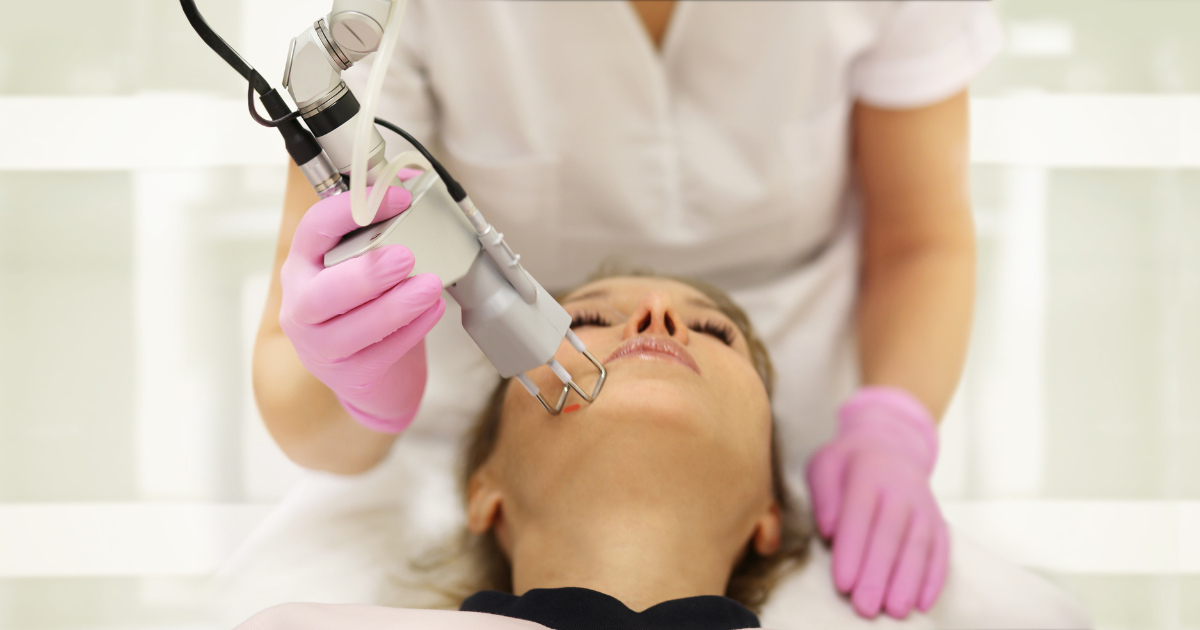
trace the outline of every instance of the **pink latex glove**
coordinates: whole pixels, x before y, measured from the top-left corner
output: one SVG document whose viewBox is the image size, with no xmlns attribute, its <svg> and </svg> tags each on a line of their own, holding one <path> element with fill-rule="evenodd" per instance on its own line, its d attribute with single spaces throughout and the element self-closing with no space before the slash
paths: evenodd
<svg viewBox="0 0 1200 630">
<path fill-rule="evenodd" d="M 833 575 L 838 591 L 852 594 L 853 607 L 863 617 L 875 617 L 882 605 L 892 617 L 905 618 L 915 606 L 927 612 L 942 590 L 948 571 L 949 540 L 947 527 L 932 492 L 930 480 L 938 452 L 934 419 L 917 399 L 900 388 L 863 387 L 840 408 L 838 436 L 817 451 L 808 464 L 807 473 L 815 515 L 821 534 L 833 541 Z"/>
<path fill-rule="evenodd" d="M 405 430 L 415 415 L 425 386 L 427 367 L 423 340 L 445 311 L 441 280 L 432 273 L 409 277 L 415 261 L 409 248 L 390 244 L 327 269 L 322 258 L 345 234 L 357 228 L 351 216 L 350 195 L 345 193 L 318 202 L 307 211 L 296 230 L 288 256 L 281 270 L 282 299 L 279 322 L 294 346 L 302 365 L 333 391 L 346 411 L 361 424 L 376 431 L 395 433 Z M 394 216 L 408 208 L 412 195 L 401 187 L 391 187 L 376 215 L 377 222 Z"/>
</svg>

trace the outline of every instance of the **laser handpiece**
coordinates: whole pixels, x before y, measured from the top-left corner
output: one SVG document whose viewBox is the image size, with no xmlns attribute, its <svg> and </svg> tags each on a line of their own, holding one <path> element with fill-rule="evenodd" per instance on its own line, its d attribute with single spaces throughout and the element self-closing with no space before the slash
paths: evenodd
<svg viewBox="0 0 1200 630">
<path fill-rule="evenodd" d="M 478 210 L 463 188 L 415 138 L 391 124 L 372 117 L 389 55 L 381 55 L 373 72 L 366 112 L 341 77 L 341 72 L 381 47 L 386 54 L 394 44 L 406 0 L 334 0 L 332 11 L 292 40 L 283 82 L 299 109 L 292 113 L 265 80 L 203 22 L 192 0 L 181 0 L 185 13 L 205 42 L 249 81 L 251 114 L 262 125 L 280 127 L 294 161 L 322 198 L 348 191 L 346 179 L 365 163 L 363 174 L 353 179 L 356 188 L 381 182 L 406 186 L 412 193 L 411 208 L 395 217 L 351 233 L 324 257 L 327 268 L 387 244 L 401 243 L 413 251 L 416 264 L 413 273 L 435 272 L 461 308 L 463 327 L 503 377 L 515 377 L 551 415 L 561 413 L 571 390 L 590 403 L 600 394 L 607 371 L 570 329 L 571 317 L 522 266 L 519 258 Z M 599 371 L 593 390 L 585 391 L 554 357 L 564 340 Z M 555 401 L 548 401 L 526 372 L 546 364 L 564 386 Z M 372 123 L 382 124 L 408 140 L 420 154 L 409 152 L 387 162 L 384 139 Z M 416 165 L 431 171 L 405 185 L 394 178 L 401 167 Z M 354 218 L 362 225 L 370 222 L 377 204 L 357 204 Z M 257 90 L 274 121 L 262 119 L 254 110 L 253 95 Z"/>
</svg>

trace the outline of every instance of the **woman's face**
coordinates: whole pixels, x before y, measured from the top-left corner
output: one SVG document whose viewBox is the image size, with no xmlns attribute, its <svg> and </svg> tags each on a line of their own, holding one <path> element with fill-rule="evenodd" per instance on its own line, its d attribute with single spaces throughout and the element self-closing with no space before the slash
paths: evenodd
<svg viewBox="0 0 1200 630">
<path fill-rule="evenodd" d="M 561 301 L 573 318 L 572 328 L 609 373 L 602 392 L 595 402 L 553 417 L 519 385 L 510 386 L 504 398 L 500 434 L 496 448 L 471 485 L 474 499 L 484 483 L 503 518 L 478 520 L 481 507 L 473 501 L 470 528 L 480 532 L 500 520 L 510 529 L 556 510 L 584 514 L 588 505 L 602 504 L 607 509 L 672 510 L 711 522 L 720 532 L 746 542 L 759 518 L 773 510 L 771 471 L 771 414 L 767 391 L 751 360 L 745 336 L 707 296 L 684 283 L 658 278 L 610 278 L 583 285 Z M 597 376 L 595 368 L 565 342 L 556 356 L 586 391 L 591 391 Z M 562 385 L 545 366 L 529 374 L 552 403 Z M 580 401 L 573 393 L 567 408 Z M 498 531 L 504 544 L 505 530 Z"/>
<path fill-rule="evenodd" d="M 644 415 L 651 410 L 660 421 L 681 417 L 694 426 L 696 410 L 759 411 L 769 419 L 769 404 L 765 388 L 751 361 L 747 341 L 735 324 L 713 301 L 698 290 L 680 282 L 662 278 L 619 277 L 592 282 L 577 289 L 563 299 L 563 306 L 573 318 L 572 329 L 609 371 L 607 385 L 616 385 L 611 402 L 632 405 L 625 410 Z M 596 369 L 564 343 L 557 357 L 589 392 L 596 382 Z M 546 368 L 533 375 L 545 391 L 556 393 L 562 388 Z"/>
</svg>

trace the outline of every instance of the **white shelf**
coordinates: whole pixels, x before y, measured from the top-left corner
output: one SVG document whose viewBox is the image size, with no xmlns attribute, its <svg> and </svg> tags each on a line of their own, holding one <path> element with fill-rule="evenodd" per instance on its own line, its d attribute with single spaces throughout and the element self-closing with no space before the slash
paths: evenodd
<svg viewBox="0 0 1200 630">
<path fill-rule="evenodd" d="M 161 575 L 166 576 L 209 576 L 219 569 L 273 507 L 266 504 L 0 504 L 0 578 Z M 1200 531 L 1200 502 L 987 501 L 943 503 L 944 513 L 955 528 L 983 543 L 994 552 L 1026 567 L 1067 574 L 1187 576 L 1200 575 L 1200 541 L 1184 533 Z"/>
<path fill-rule="evenodd" d="M 1022 566 L 1066 574 L 1188 576 L 1200 575 L 1200 542 L 1194 534 L 1200 530 L 1200 501 L 986 501 L 943 503 L 943 512 L 950 523 L 978 540 L 994 552 Z"/>
<path fill-rule="evenodd" d="M 200 94 L 161 94 L 120 97 L 0 97 L 0 119 L 22 122 L 6 128 L 5 151 L 0 153 L 0 171 L 117 171 L 285 164 L 287 158 L 278 134 L 249 120 L 245 100 L 216 98 Z M 972 126 L 972 159 L 976 164 L 1029 165 L 1056 168 L 1200 168 L 1200 95 L 1032 94 L 1010 97 L 973 99 Z"/>
<path fill-rule="evenodd" d="M 282 165 L 288 160 L 279 132 L 259 126 L 249 116 L 246 100 L 221 99 L 197 94 L 164 94 L 120 97 L 0 97 L 0 118 L 21 123 L 5 126 L 4 152 L 0 152 L 0 171 L 112 171 L 203 168 L 225 166 Z"/>
<path fill-rule="evenodd" d="M 274 506 L 251 504 L 146 503 L 138 504 L 0 504 L 0 578 L 103 576 L 196 576 L 214 574 Z"/>
<path fill-rule="evenodd" d="M 974 99 L 972 105 L 972 161 L 977 164 L 1020 165 L 1065 168 L 1171 169 L 1200 167 L 1200 95 L 1053 95 L 1031 94 L 1017 97 Z"/>
</svg>

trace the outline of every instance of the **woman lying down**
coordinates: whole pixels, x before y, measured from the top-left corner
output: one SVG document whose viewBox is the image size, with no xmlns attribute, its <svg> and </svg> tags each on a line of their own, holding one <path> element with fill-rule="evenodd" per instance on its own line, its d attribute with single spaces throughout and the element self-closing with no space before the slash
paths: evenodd
<svg viewBox="0 0 1200 630">
<path fill-rule="evenodd" d="M 462 480 L 478 591 L 463 600 L 459 611 L 398 609 L 373 606 L 290 604 L 266 610 L 240 625 L 242 630 L 352 628 L 365 629 L 644 629 L 728 630 L 760 627 L 756 612 L 780 577 L 806 560 L 810 531 L 784 486 L 770 407 L 772 368 L 764 346 L 756 337 L 744 313 L 718 290 L 696 283 L 653 277 L 612 277 L 587 283 L 562 299 L 576 332 L 609 371 L 604 391 L 594 404 L 551 417 L 522 387 L 501 382 L 466 443 Z M 585 358 L 565 346 L 557 358 L 574 374 L 590 374 Z M 555 391 L 556 378 L 544 367 L 531 375 L 544 391 Z"/>
</svg>

